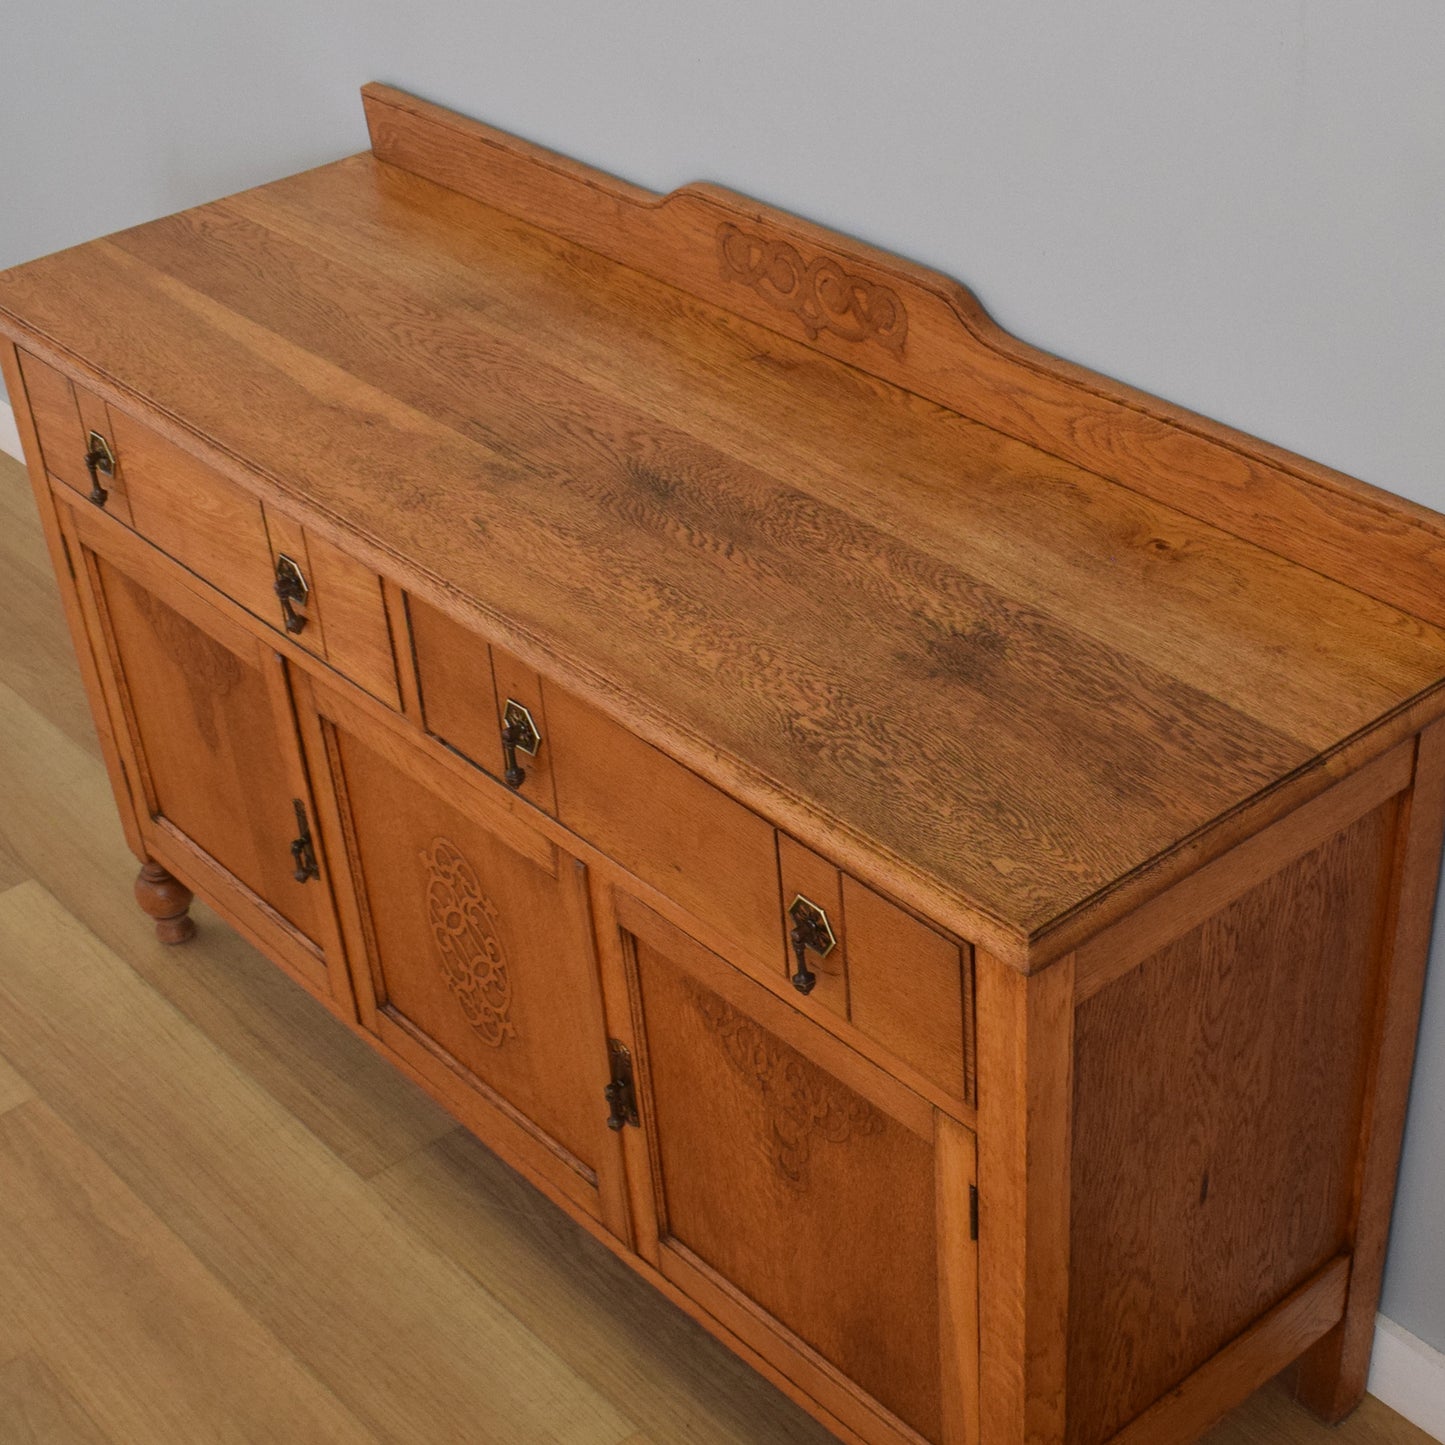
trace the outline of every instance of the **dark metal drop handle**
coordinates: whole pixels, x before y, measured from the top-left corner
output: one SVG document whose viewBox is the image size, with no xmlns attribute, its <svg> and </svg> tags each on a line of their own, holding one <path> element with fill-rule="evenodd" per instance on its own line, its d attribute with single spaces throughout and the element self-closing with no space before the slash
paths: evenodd
<svg viewBox="0 0 1445 1445">
<path fill-rule="evenodd" d="M 817 976 L 807 965 L 807 953 L 809 946 L 809 937 L 801 926 L 795 926 L 790 933 L 791 944 L 796 960 L 797 968 L 790 981 L 795 989 L 802 994 L 806 995 L 810 993 L 816 984 Z"/>
<path fill-rule="evenodd" d="M 824 908 L 799 894 L 788 909 L 788 917 L 793 925 L 789 936 L 797 967 L 790 981 L 797 991 L 805 995 L 810 994 L 817 982 L 817 975 L 809 968 L 807 955 L 810 951 L 821 959 L 826 958 L 838 944 Z"/>
<path fill-rule="evenodd" d="M 504 754 L 504 782 L 514 790 L 520 789 L 526 778 L 526 771 L 519 761 L 518 753 L 535 758 L 542 744 L 542 736 L 530 711 L 514 698 L 508 697 L 502 711 L 500 737 Z"/>
<path fill-rule="evenodd" d="M 105 507 L 109 493 L 100 480 L 102 475 L 112 479 L 115 471 L 114 456 L 105 440 L 97 433 L 91 432 L 88 447 L 84 460 L 92 485 L 88 499 L 95 505 Z"/>
<path fill-rule="evenodd" d="M 300 634 L 307 625 L 308 618 L 295 610 L 297 605 L 305 606 L 309 597 L 309 586 L 300 568 L 294 560 L 282 554 L 277 557 L 275 568 L 274 591 L 280 602 L 286 631 L 292 635 Z"/>
<path fill-rule="evenodd" d="M 319 878 L 320 874 L 305 808 L 302 800 L 292 799 L 299 834 L 290 844 L 290 851 L 294 866 L 293 876 L 296 882 L 303 883 L 311 879 Z"/>
<path fill-rule="evenodd" d="M 523 728 L 516 722 L 511 722 L 502 728 L 501 739 L 504 755 L 505 770 L 503 776 L 505 784 L 514 790 L 520 789 L 526 778 L 526 771 L 518 762 L 518 746 L 524 741 Z"/>
</svg>

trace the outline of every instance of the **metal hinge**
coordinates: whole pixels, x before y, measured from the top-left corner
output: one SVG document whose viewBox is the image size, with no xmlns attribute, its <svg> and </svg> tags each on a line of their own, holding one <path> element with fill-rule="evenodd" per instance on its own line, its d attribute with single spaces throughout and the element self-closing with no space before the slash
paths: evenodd
<svg viewBox="0 0 1445 1445">
<path fill-rule="evenodd" d="M 970 1224 L 970 1240 L 976 1242 L 979 1237 L 979 1193 L 976 1185 L 970 1185 L 969 1190 Z"/>
<path fill-rule="evenodd" d="M 634 1080 L 632 1058 L 629 1048 L 618 1039 L 608 1039 L 611 1080 L 603 1091 L 610 1108 L 608 1127 L 618 1132 L 626 1125 L 640 1127 Z"/>
</svg>

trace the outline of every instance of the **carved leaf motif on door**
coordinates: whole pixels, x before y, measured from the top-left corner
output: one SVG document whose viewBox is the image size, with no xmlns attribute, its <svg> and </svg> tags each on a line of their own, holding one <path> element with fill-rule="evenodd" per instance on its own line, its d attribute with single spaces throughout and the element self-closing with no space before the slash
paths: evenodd
<svg viewBox="0 0 1445 1445">
<path fill-rule="evenodd" d="M 483 889 L 477 872 L 455 844 L 439 835 L 420 856 L 427 873 L 427 910 L 433 938 L 444 977 L 470 1025 L 487 1045 L 496 1048 L 517 1032 L 511 1018 L 513 998 L 509 964 L 499 931 L 499 911 Z"/>
<path fill-rule="evenodd" d="M 122 577 L 127 591 L 168 655 L 175 660 L 184 679 L 188 700 L 198 729 L 208 747 L 214 750 L 220 746 L 222 731 L 220 704 L 241 684 L 245 675 L 244 664 L 227 649 L 182 615 L 152 596 L 146 589 Z"/>
<path fill-rule="evenodd" d="M 797 315 L 812 341 L 825 331 L 851 342 L 873 341 L 901 357 L 909 330 L 905 305 L 894 291 L 846 269 L 830 256 L 820 252 L 807 261 L 792 244 L 777 238 L 744 230 L 732 222 L 722 222 L 715 233 L 723 278 L 748 285 L 769 304 Z"/>
<path fill-rule="evenodd" d="M 717 1036 L 731 1065 L 761 1092 L 768 1107 L 772 1160 L 779 1175 L 794 1189 L 806 1188 L 810 1160 L 816 1140 L 834 1144 L 881 1133 L 886 1126 L 876 1109 L 718 997 L 689 980 L 694 1005 L 710 1030 Z"/>
</svg>

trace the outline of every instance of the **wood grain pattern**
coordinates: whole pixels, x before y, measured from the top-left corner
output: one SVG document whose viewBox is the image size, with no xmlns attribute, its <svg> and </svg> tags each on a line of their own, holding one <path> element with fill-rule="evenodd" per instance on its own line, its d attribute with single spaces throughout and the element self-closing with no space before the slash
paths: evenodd
<svg viewBox="0 0 1445 1445">
<path fill-rule="evenodd" d="M 755 1012 L 719 996 L 645 943 L 636 953 L 647 1042 L 647 1100 L 662 1148 L 658 1186 L 666 1255 L 673 1240 L 927 1438 L 939 1439 L 941 1409 L 931 1140 L 921 1139 L 768 1030 Z M 724 1154 L 714 1140 L 739 1141 Z M 772 1000 L 751 984 L 758 1003 Z"/>
<path fill-rule="evenodd" d="M 496 705 L 492 652 L 486 640 L 420 599 L 408 597 L 406 603 L 409 622 L 409 644 L 414 656 L 421 708 L 426 729 L 451 748 L 495 777 L 501 777 L 504 767 Z"/>
<path fill-rule="evenodd" d="M 34 357 L 19 353 L 19 373 L 24 383 L 24 393 L 43 464 L 38 470 L 42 476 L 47 472 L 81 493 L 89 493 L 90 484 L 83 460 L 86 448 L 74 387 L 69 378 Z"/>
<path fill-rule="evenodd" d="M 0 1057 L 0 1114 L 33 1097 L 33 1090 L 30 1086 L 3 1057 Z"/>
<path fill-rule="evenodd" d="M 1445 529 L 1436 513 L 1031 347 L 999 329 L 972 293 L 953 279 L 713 185 L 692 185 L 661 197 L 387 86 L 372 84 L 362 90 L 376 157 L 488 203 L 768 326 L 789 315 L 817 349 L 1146 493 L 1426 618 L 1445 624 L 1435 580 L 1445 546 Z M 779 306 L 800 289 L 775 280 L 758 287 L 751 307 L 726 293 L 737 266 L 717 270 L 705 264 L 722 228 L 745 220 L 754 246 L 800 255 L 783 270 L 824 266 L 848 273 L 866 295 L 890 298 L 881 305 L 892 346 L 861 348 L 857 326 L 827 326 L 805 301 Z"/>
<path fill-rule="evenodd" d="M 914 1067 L 951 1096 L 973 1103 L 972 1048 L 972 960 L 966 950 L 847 875 L 843 878 L 843 913 L 851 946 L 849 968 L 851 1019 L 854 1025 Z"/>
<path fill-rule="evenodd" d="M 312 1439 L 344 1439 L 347 1414 L 380 1439 L 438 1440 L 470 1432 L 513 1445 L 548 1437 L 574 1445 L 623 1439 L 631 1428 L 622 1414 L 558 1363 L 535 1338 L 508 1330 L 505 1311 L 394 1219 L 385 1205 L 252 1081 L 224 1065 L 204 1037 L 178 1026 L 174 1012 L 30 883 L 0 897 L 0 953 L 9 961 L 0 979 L 0 1049 L 33 1075 L 52 1109 L 83 1135 L 111 1172 L 188 1247 L 208 1288 L 225 1285 L 229 1313 L 218 1325 L 238 1366 L 248 1330 L 273 1339 L 285 1348 L 296 1392 L 279 1371 L 259 1368 L 237 1395 L 249 1408 L 274 1410 L 258 1439 L 306 1439 L 307 1396 L 327 1402 L 335 1428 L 315 1430 Z M 183 1341 L 197 1334 L 187 1312 L 140 1283 L 116 1304 L 156 1311 L 153 1329 L 117 1324 L 118 1335 L 156 1353 L 176 1380 L 136 1394 L 131 1407 L 152 1412 L 210 1389 L 211 1373 L 193 1369 Z M 65 949 L 66 974 L 56 973 L 39 938 Z M 5 1193 L 6 1222 L 27 1216 L 22 1196 Z M 129 1430 L 131 1439 L 167 1438 L 165 1426 Z M 111 1370 L 103 1351 L 90 1351 L 96 1368 Z M 104 1199 L 89 1207 L 101 1217 L 115 1208 Z M 205 1438 L 204 1428 L 180 1429 L 181 1438 Z M 29 1211 L 37 1225 L 52 1211 Z"/>
<path fill-rule="evenodd" d="M 140 860 L 146 856 L 139 825 L 139 800 L 134 796 L 122 760 L 117 732 L 118 720 L 110 714 L 108 695 L 95 657 L 91 654 L 85 611 L 75 586 L 61 589 L 61 605 L 78 664 L 99 750 L 104 761 L 128 846 Z M 30 490 L 40 522 L 41 531 L 55 577 L 73 576 L 74 565 L 41 456 L 41 448 L 28 405 L 17 406 L 15 414 L 30 472 Z M 10 397 L 25 397 L 25 386 L 20 368 L 20 352 L 10 344 L 0 345 L 0 365 Z"/>
<path fill-rule="evenodd" d="M 1364 1101 L 1354 1213 L 1350 1231 L 1354 1252 L 1345 1320 L 1303 1363 L 1297 1382 L 1298 1396 L 1328 1421 L 1337 1421 L 1358 1404 L 1365 1391 L 1402 1141 L 1440 866 L 1442 821 L 1445 817 L 1445 734 L 1437 725 L 1420 735 L 1413 787 L 1398 816 L 1389 904 L 1381 934 L 1378 991 L 1370 1075 Z"/>
<path fill-rule="evenodd" d="M 234 471 L 243 456 L 264 492 L 303 472 L 318 527 L 354 535 L 363 560 L 487 631 L 530 666 L 559 670 L 652 741 L 794 830 L 820 833 L 841 863 L 1014 962 L 1025 963 L 1089 903 L 1112 909 L 1169 881 L 1167 860 L 1283 785 L 1323 786 L 1323 759 L 1436 687 L 1445 645 L 1432 628 L 1021 444 L 829 367 L 805 348 L 654 288 L 596 258 L 571 261 L 478 204 L 367 162 L 343 164 L 312 183 L 193 212 L 70 255 L 67 288 L 116 293 L 100 335 L 88 316 L 84 352 L 122 385 L 206 435 L 189 442 Z M 48 262 L 9 277 L 5 306 L 56 341 L 75 326 Z M 849 401 L 861 446 L 821 427 L 786 436 L 772 378 L 781 372 L 833 416 Z M 251 218 L 256 207 L 297 210 L 323 189 L 340 191 L 392 245 L 371 251 L 312 202 L 306 221 Z M 267 398 L 241 429 L 223 400 L 187 379 L 226 373 Z M 376 419 L 363 436 L 321 437 L 307 428 L 318 397 Z M 756 410 L 748 460 L 721 446 L 719 406 Z M 888 522 L 873 458 L 888 454 L 904 420 L 921 423 L 891 479 Z M 480 230 L 495 261 L 463 291 L 447 248 L 477 247 Z M 553 297 L 533 340 L 518 339 L 519 295 L 528 285 Z M 666 369 L 636 339 L 660 310 L 668 317 Z M 603 326 L 578 341 L 579 267 Z M 1179 619 L 1172 642 L 1141 642 L 1139 616 Z M 686 421 L 676 410 L 681 395 L 722 397 Z M 575 306 L 568 341 L 555 339 L 562 304 Z M 1274 661 L 1285 638 L 1295 663 L 1281 681 Z M 1079 759 L 1103 748 L 1113 765 L 1086 771 Z M 1059 552 L 1077 558 L 1063 574 L 1042 565 Z M 1256 684 L 1240 687 L 1241 658 Z"/>
<path fill-rule="evenodd" d="M 774 833 L 766 822 L 687 770 L 556 687 L 546 694 L 559 819 L 628 870 L 672 897 L 734 941 L 755 968 L 774 973 L 783 928 Z"/>
<path fill-rule="evenodd" d="M 0 838 L 21 869 L 43 878 L 122 953 L 129 967 L 82 977 L 95 1018 L 125 1019 L 137 1008 L 154 1021 L 157 996 L 171 1001 L 163 1030 L 131 1033 L 125 1048 L 152 1063 L 135 1077 L 144 1087 L 94 1089 L 97 1061 L 111 1058 L 88 1028 L 29 1026 L 56 1015 L 55 969 L 40 966 L 16 977 L 3 948 L 6 1013 L 0 1028 L 18 1027 L 27 1071 L 126 1167 L 136 1153 L 150 1166 L 138 1173 L 168 1226 L 174 1217 L 193 1238 L 205 1209 L 217 1210 L 206 1237 L 239 1233 L 236 1276 L 253 1289 L 271 1214 L 285 1208 L 315 1216 L 317 1179 L 334 1180 L 338 1157 L 386 1199 L 384 1216 L 365 1210 L 360 1235 L 371 1258 L 416 1245 L 457 1263 L 471 1288 L 501 1302 L 506 1329 L 540 1341 L 561 1362 L 561 1382 L 544 1368 L 530 1378 L 536 1395 L 568 1397 L 578 1376 L 617 1408 L 625 1423 L 584 1435 L 589 1445 L 616 1445 L 639 1428 L 656 1441 L 821 1441 L 821 1432 L 742 1364 L 733 1360 L 490 1155 L 416 1102 L 391 1072 L 202 908 L 203 930 L 182 961 L 158 945 L 124 888 L 133 864 L 120 839 L 93 733 L 70 736 L 84 703 L 54 621 L 30 634 L 0 629 L 0 791 L 6 799 Z M 213 1124 L 238 1111 L 239 1127 L 219 1131 L 238 1161 L 254 1149 L 266 1182 L 259 1227 L 230 1190 L 199 1187 L 194 1164 L 233 1169 L 229 1156 L 179 1150 L 187 1169 L 155 1169 L 155 1080 L 173 1077 L 180 1040 L 208 1037 L 185 1090 Z M 1371 1401 L 1336 1433 L 1316 1424 L 1272 1387 L 1210 1434 L 1211 1445 L 1348 1442 L 1370 1445 L 1424 1445 L 1423 1436 Z M 0 1422 L 23 1441 L 16 1419 L 82 1428 L 69 1410 L 71 1369 L 93 1370 L 85 1339 L 75 1339 L 81 1362 L 70 1361 L 70 1345 L 9 1360 L 0 1345 Z M 307 1343 L 336 1330 L 337 1295 L 309 1287 L 295 1304 L 295 1337 Z M 460 1398 L 456 1419 L 420 1414 L 413 1435 L 398 1418 L 388 1436 L 400 1442 L 477 1428 L 472 1399 Z M 22 562 L 40 543 L 34 510 L 27 504 L 3 511 L 16 523 L 0 545 Z M 21 564 L 7 577 L 21 617 L 45 613 L 26 593 L 54 587 L 39 568 Z M 71 932 L 45 928 L 16 960 L 77 956 Z M 939 1172 L 939 1217 L 968 1225 L 957 1172 Z M 375 1359 L 359 1348 L 327 1365 L 343 1395 L 355 1390 L 346 1368 L 370 1373 Z M 1211 1401 L 1238 1389 L 1238 1366 L 1257 1367 L 1270 1353 L 1248 1345 L 1231 1360 L 1228 1381 L 1203 1392 Z M 322 1212 L 331 1228 L 367 1195 L 327 1188 Z M 156 1357 L 154 1340 L 133 1344 L 117 1326 L 107 1336 L 113 1358 Z M 117 1380 L 114 1405 L 121 1418 L 138 1407 L 126 1397 L 151 1377 L 144 1371 Z M 218 1405 L 233 1432 L 248 1416 L 244 1391 L 226 1395 Z M 408 1350 L 381 1310 L 355 1326 Z M 19 469 L 0 461 L 0 505 L 24 485 Z M 733 1346 L 796 1394 L 799 1389 L 733 1336 Z M 223 1379 L 235 1362 L 228 1347 L 212 1373 Z M 177 1369 L 194 1368 L 195 1353 L 189 1336 Z M 264 1095 L 280 1105 L 257 1120 L 256 1100 Z M 170 1058 L 149 1055 L 147 1040 L 162 1040 Z M 172 1240 L 156 1258 L 163 1271 L 172 1250 L 186 1247 Z M 305 1121 L 301 1129 L 277 1128 L 278 1118 Z M 843 1076 L 846 1049 L 828 1061 Z M 452 1330 L 466 1332 L 473 1322 L 458 1316 Z M 457 763 L 450 777 L 476 776 Z M 650 1273 L 662 1292 L 677 1290 Z M 843 1439 L 857 1436 L 834 1419 Z"/>
<path fill-rule="evenodd" d="M 903 391 L 818 362 L 803 345 L 786 343 L 729 314 L 691 307 L 633 272 L 404 173 L 381 168 L 360 183 L 364 157 L 229 199 L 227 209 L 355 271 L 405 275 L 428 296 L 505 344 L 543 353 L 597 390 L 687 431 L 722 452 L 856 511 L 886 533 L 945 561 L 956 561 L 963 546 L 998 584 L 1066 613 L 1073 625 L 1173 672 L 1185 667 L 1215 696 L 1248 709 L 1265 687 L 1292 735 L 1329 744 L 1319 707 L 1339 706 L 1313 656 L 1296 658 L 1284 677 L 1250 591 L 1233 583 L 1238 572 L 1270 564 L 1258 551 L 1209 532 L 1210 547 L 1186 546 L 1176 513 Z M 1277 598 L 1318 583 L 1297 568 L 1275 564 L 1269 592 Z M 1213 627 L 1227 617 L 1234 648 L 1228 659 L 1202 639 L 1205 614 Z M 775 381 L 760 385 L 756 368 L 765 362 Z M 1316 639 L 1330 657 L 1332 626 Z M 866 431 L 858 426 L 860 405 L 869 413 Z"/>
<path fill-rule="evenodd" d="M 222 1287 L 200 1261 L 180 1248 L 154 1215 L 51 1108 L 32 1102 L 0 1117 L 0 1151 L 6 1182 L 0 1204 L 5 1246 L 0 1252 L 0 1355 L 37 1343 L 67 1362 L 71 1378 L 63 1383 L 81 1409 L 109 1420 L 116 1440 L 205 1438 L 230 1401 L 242 1403 L 255 1436 L 310 1442 L 368 1442 L 371 1434 Z M 33 928 L 46 916 L 42 893 L 29 883 L 5 896 L 4 926 L 11 942 L 21 921 Z M 125 1342 L 125 1351 L 77 1348 L 77 1335 Z M 226 1360 L 224 1374 L 204 1367 L 206 1361 Z"/>
<path fill-rule="evenodd" d="M 1222 1407 L 1246 1398 L 1326 1333 L 1343 1314 L 1350 1266 L 1346 1258 L 1338 1257 L 1298 1288 L 1111 1440 L 1111 1445 L 1188 1445 L 1216 1420 Z"/>
<path fill-rule="evenodd" d="M 1005 963 L 980 950 L 976 956 L 978 1003 L 978 1149 L 980 1189 L 979 1275 L 981 1439 L 1064 1445 L 1066 1422 L 1073 1429 L 1075 1381 L 1069 1373 L 1065 1346 L 1071 1322 L 1084 1316 L 1071 1291 L 1071 1159 L 1074 1155 L 1072 1110 L 1075 1095 L 1072 957 L 1031 978 L 1023 978 Z"/>
<path fill-rule="evenodd" d="M 139 532 L 192 571 L 212 582 L 259 618 L 275 623 L 277 619 L 270 552 L 261 505 L 254 497 L 232 486 L 183 450 L 172 445 L 119 410 L 113 416 L 114 443 L 126 473 L 134 524 Z"/>
<path fill-rule="evenodd" d="M 41 1359 L 26 1353 L 0 1365 L 0 1437 L 17 1445 L 114 1445 L 63 1386 Z"/>
<path fill-rule="evenodd" d="M 325 657 L 333 667 L 391 707 L 400 707 L 396 665 L 381 584 L 378 577 L 324 537 L 306 538 L 311 569 L 310 578 L 325 616 Z"/>
<path fill-rule="evenodd" d="M 1082 1445 L 1107 1439 L 1195 1370 L 1287 1293 L 1349 1247 L 1355 1166 L 1369 1045 L 1359 1020 L 1371 1017 L 1379 930 L 1385 905 L 1396 805 L 1388 800 L 1303 857 L 1284 867 L 1081 1005 L 1076 1038 L 1068 1439 Z"/>
<path fill-rule="evenodd" d="M 937 1117 L 935 1170 L 938 1241 L 941 1367 L 942 1445 L 978 1445 L 980 1435 L 979 1369 L 979 1278 L 975 1215 L 977 1160 L 975 1136 L 941 1111 Z"/>
<path fill-rule="evenodd" d="M 369 92 L 376 152 L 108 238 L 0 276 L 0 326 L 23 343 L 39 402 L 21 424 L 131 842 L 147 861 L 139 897 L 176 938 L 193 889 L 581 1223 L 847 1439 L 872 1445 L 1078 1445 L 1190 1434 L 1312 1341 L 1300 1388 L 1327 1415 L 1349 1407 L 1363 1382 L 1445 806 L 1445 609 L 1423 584 L 1445 522 L 1009 342 L 940 279 L 706 186 L 658 199 L 390 93 Z M 365 1196 L 323 1170 L 323 1194 L 353 1226 L 320 1236 L 274 1217 L 240 1252 L 197 1221 L 265 1206 L 288 1142 L 283 1128 L 254 1178 L 231 1172 L 215 1103 L 184 1084 L 198 1065 L 154 1016 L 140 1037 L 21 958 L 0 971 L 0 1043 L 29 1089 L 0 1123 L 45 1106 L 77 1120 L 127 1187 L 186 1216 L 178 1235 L 217 1281 L 369 1433 L 445 1436 L 451 1411 L 500 1442 L 542 1428 L 517 1389 L 536 1356 L 492 1393 L 438 1360 L 418 1380 L 344 1333 L 400 1292 L 410 1335 L 436 1343 L 428 1300 L 460 1301 L 466 1338 L 506 1346 L 495 1319 L 422 1251 L 378 1270 Z M 805 1004 L 777 968 L 796 879 L 824 894 L 844 941 L 824 996 Z M 41 456 L 104 426 L 123 457 L 115 508 L 96 509 Z M 550 1437 L 624 1441 L 639 1425 L 571 1378 Z M 530 708 L 545 741 L 512 791 L 466 760 L 496 764 L 506 698 Z M 310 1339 L 270 1280 L 341 1282 L 340 1338 Z M 299 638 L 278 631 L 271 571 L 278 546 L 298 553 L 315 590 Z M 633 1050 L 638 1129 L 604 1102 L 610 1035 Z M 311 917 L 297 918 L 305 840 L 271 847 L 278 797 L 317 852 Z M 67 985 L 115 986 L 113 960 L 70 930 Z M 32 883 L 0 895 L 0 955 L 26 937 Z M 109 1144 L 101 1091 L 144 1111 L 140 1136 Z M 48 1060 L 41 1039 L 92 1069 L 90 1096 Z M 255 1099 L 222 1089 L 255 1129 Z"/>
<path fill-rule="evenodd" d="M 1402 744 L 1351 775 L 1279 821 L 1257 833 L 1090 940 L 1076 952 L 1076 986 L 1082 1003 L 1153 953 L 1194 928 L 1257 884 L 1266 873 L 1309 853 L 1410 785 L 1415 763 L 1414 742 Z"/>
<path fill-rule="evenodd" d="M 145 765 L 153 815 L 165 817 L 315 943 L 323 937 L 321 889 L 295 880 L 290 845 L 298 830 L 293 804 L 296 792 L 284 764 L 287 720 L 276 716 L 265 672 L 268 658 L 250 638 L 240 654 L 149 592 L 109 562 L 96 557 L 95 576 L 121 668 L 129 683 L 128 698 L 137 747 Z"/>
<path fill-rule="evenodd" d="M 149 920 L 137 910 L 126 885 L 136 869 L 134 856 L 126 845 L 93 729 L 82 743 L 72 737 L 68 721 L 86 706 L 74 655 L 62 634 L 51 631 L 52 659 L 43 683 L 15 664 L 29 640 L 7 627 L 0 635 L 0 792 L 8 802 L 0 821 L 0 840 L 26 876 L 38 880 L 174 1008 L 185 1025 L 205 1033 L 229 1067 L 241 1068 L 352 1169 L 369 1177 L 448 1131 L 452 1123 L 416 1090 L 395 1085 L 389 1068 L 339 1028 L 317 1029 L 317 1008 L 283 974 L 199 903 L 194 907 L 204 920 L 197 943 L 178 952 L 158 944 Z M 23 470 L 0 457 L 0 494 L 17 528 L 5 540 L 43 551 L 44 541 Z M 58 615 L 54 580 L 32 570 L 27 589 L 44 595 Z M 38 611 L 37 598 L 23 612 Z"/>
</svg>

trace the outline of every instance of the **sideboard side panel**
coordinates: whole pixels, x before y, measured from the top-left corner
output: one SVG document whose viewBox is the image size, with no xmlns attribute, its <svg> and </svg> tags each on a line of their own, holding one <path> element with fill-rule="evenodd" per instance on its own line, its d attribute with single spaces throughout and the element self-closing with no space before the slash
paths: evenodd
<svg viewBox="0 0 1445 1445">
<path fill-rule="evenodd" d="M 1353 1261 L 1343 1322 L 1304 1358 L 1296 1383 L 1298 1399 L 1326 1419 L 1337 1422 L 1358 1405 L 1365 1393 L 1403 1136 L 1440 869 L 1442 834 L 1445 830 L 1445 725 L 1437 723 L 1420 734 L 1413 788 L 1400 811 L 1389 912 L 1385 921 L 1371 1070 L 1365 1098 L 1353 1236 Z"/>
<path fill-rule="evenodd" d="M 1367 1021 L 1374 1011 L 1382 933 L 1388 913 L 1401 795 L 1383 801 L 1299 859 L 1277 861 L 1254 886 L 1081 1003 L 1076 1018 L 1071 1222 L 1068 1441 L 1086 1445 L 1109 1439 L 1351 1246 L 1361 1119 L 1371 1052 Z"/>
</svg>

